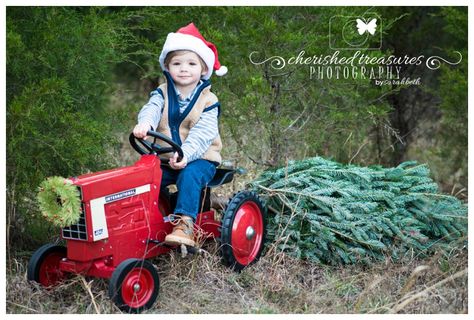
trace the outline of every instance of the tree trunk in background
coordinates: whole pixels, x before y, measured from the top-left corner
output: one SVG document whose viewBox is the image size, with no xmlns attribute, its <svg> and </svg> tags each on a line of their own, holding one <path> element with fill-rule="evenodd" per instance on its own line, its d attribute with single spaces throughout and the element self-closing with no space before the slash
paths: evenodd
<svg viewBox="0 0 474 320">
<path fill-rule="evenodd" d="M 435 87 L 437 73 L 427 68 L 423 65 L 415 66 L 402 65 L 400 80 L 404 78 L 414 80 L 420 77 L 421 85 L 412 85 L 399 91 L 387 98 L 393 109 L 389 119 L 394 130 L 398 132 L 398 136 L 391 135 L 391 156 L 385 157 L 385 161 L 388 165 L 395 166 L 407 159 L 406 155 L 413 141 L 421 136 L 425 137 L 428 129 L 421 125 L 426 121 L 435 122 L 439 121 L 440 116 L 439 107 L 439 102 L 427 88 Z M 440 43 L 441 39 L 438 33 L 432 31 L 442 28 L 436 24 L 437 19 L 432 19 L 432 15 L 438 13 L 439 9 L 435 7 L 417 7 L 412 10 L 410 15 L 401 19 L 391 31 L 383 37 L 385 49 L 392 51 L 392 54 L 398 57 L 408 56 L 415 57 L 422 55 L 426 57 L 438 53 L 432 43 Z M 399 10 L 401 15 L 405 8 L 391 8 L 391 10 Z M 403 38 L 399 35 L 404 32 Z M 410 33 L 405 32 L 410 29 Z"/>
</svg>

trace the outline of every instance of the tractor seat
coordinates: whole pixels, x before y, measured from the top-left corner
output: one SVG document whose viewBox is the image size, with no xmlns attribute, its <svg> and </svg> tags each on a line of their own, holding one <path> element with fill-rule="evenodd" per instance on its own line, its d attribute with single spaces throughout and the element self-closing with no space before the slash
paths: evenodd
<svg viewBox="0 0 474 320">
<path fill-rule="evenodd" d="M 212 180 L 206 185 L 210 188 L 218 187 L 219 186 L 228 183 L 232 181 L 235 173 L 236 171 L 235 169 L 223 168 L 217 168 L 214 176 Z"/>
</svg>

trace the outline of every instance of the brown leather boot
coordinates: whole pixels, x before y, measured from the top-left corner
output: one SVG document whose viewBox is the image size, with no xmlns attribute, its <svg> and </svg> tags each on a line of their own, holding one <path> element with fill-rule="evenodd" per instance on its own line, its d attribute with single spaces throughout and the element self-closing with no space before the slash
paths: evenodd
<svg viewBox="0 0 474 320">
<path fill-rule="evenodd" d="M 194 235 L 193 229 L 194 223 L 191 217 L 184 216 L 180 216 L 173 224 L 177 223 L 176 224 L 173 229 L 172 233 L 168 234 L 165 238 L 165 243 L 172 245 L 178 245 L 182 244 L 193 247 L 195 246 Z"/>
</svg>

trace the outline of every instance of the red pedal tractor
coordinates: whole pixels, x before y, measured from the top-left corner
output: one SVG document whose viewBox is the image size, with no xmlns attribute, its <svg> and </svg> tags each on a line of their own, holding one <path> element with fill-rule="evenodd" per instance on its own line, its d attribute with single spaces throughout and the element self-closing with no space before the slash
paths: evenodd
<svg viewBox="0 0 474 320">
<path fill-rule="evenodd" d="M 160 194 L 160 185 L 162 174 L 161 165 L 165 165 L 158 155 L 176 151 L 182 157 L 181 147 L 167 137 L 154 131 L 149 131 L 148 135 L 154 138 L 153 142 L 135 138 L 132 133 L 129 140 L 132 146 L 141 156 L 140 160 L 131 166 L 94 173 L 70 178 L 80 191 L 82 210 L 80 221 L 76 224 L 63 228 L 61 236 L 66 241 L 66 246 L 47 244 L 35 251 L 28 264 L 27 278 L 46 287 L 57 285 L 71 274 L 78 274 L 109 279 L 109 296 L 122 311 L 136 313 L 149 308 L 154 304 L 159 292 L 159 278 L 156 268 L 148 259 L 168 252 L 174 248 L 163 243 L 165 236 L 172 231 L 173 194 Z M 231 198 L 220 220 L 215 217 L 215 213 L 210 207 L 210 198 L 211 188 L 233 181 L 236 169 L 218 168 L 214 178 L 203 192 L 202 203 L 203 210 L 197 215 L 196 226 L 206 238 L 216 238 L 220 243 L 220 252 L 224 264 L 238 271 L 256 261 L 262 253 L 265 235 L 265 208 L 258 196 L 254 192 L 240 191 Z M 156 140 L 164 141 L 170 147 L 161 147 Z"/>
</svg>

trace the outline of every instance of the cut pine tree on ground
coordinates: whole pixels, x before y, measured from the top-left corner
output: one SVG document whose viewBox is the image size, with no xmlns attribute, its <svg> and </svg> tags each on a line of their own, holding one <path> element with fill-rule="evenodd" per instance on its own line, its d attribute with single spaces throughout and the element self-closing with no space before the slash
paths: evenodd
<svg viewBox="0 0 474 320">
<path fill-rule="evenodd" d="M 414 251 L 417 255 L 427 255 L 439 249 L 449 250 L 467 235 L 467 204 L 452 196 L 439 193 L 437 184 L 430 178 L 428 166 L 411 161 L 405 162 L 394 168 L 385 168 L 381 166 L 366 167 L 342 164 L 319 157 L 297 161 L 290 161 L 288 166 L 265 172 L 249 185 L 266 200 L 269 209 L 268 216 L 267 234 L 270 243 L 277 243 L 277 247 L 290 255 L 315 262 L 335 265 L 339 264 L 370 263 L 376 260 L 382 261 L 388 256 L 395 261 Z"/>
</svg>

